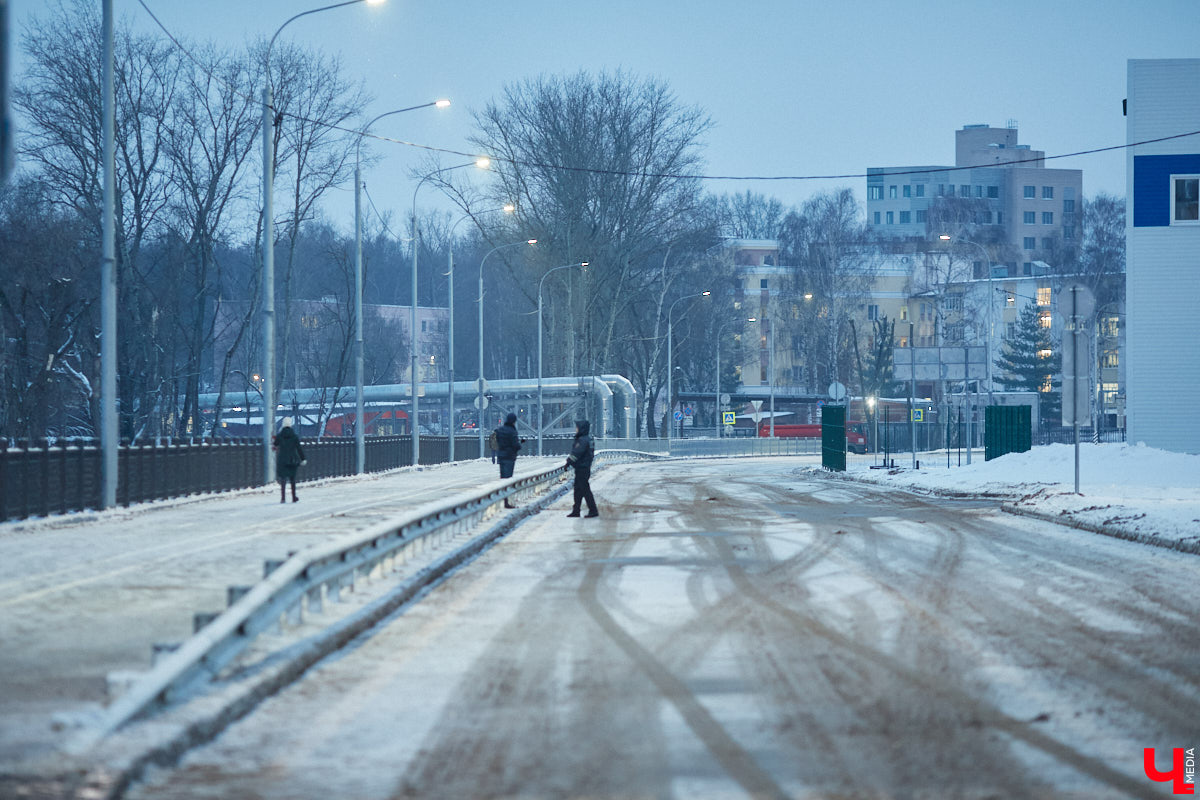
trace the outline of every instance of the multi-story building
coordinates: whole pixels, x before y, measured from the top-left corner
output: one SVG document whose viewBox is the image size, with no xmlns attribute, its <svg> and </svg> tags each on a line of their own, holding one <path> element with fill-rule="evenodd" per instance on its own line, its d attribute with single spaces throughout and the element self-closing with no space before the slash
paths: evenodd
<svg viewBox="0 0 1200 800">
<path fill-rule="evenodd" d="M 873 231 L 885 237 L 928 241 L 943 233 L 958 235 L 970 228 L 973 239 L 989 242 L 995 264 L 1002 264 L 1009 276 L 1033 275 L 1033 263 L 1042 260 L 1054 265 L 1069 260 L 1067 252 L 1077 249 L 1081 236 L 1082 171 L 1045 168 L 1044 153 L 1018 143 L 1018 130 L 1012 122 L 1007 128 L 994 128 L 987 125 L 968 125 L 956 132 L 955 166 L 928 166 L 868 167 L 867 190 L 867 223 Z"/>
<path fill-rule="evenodd" d="M 1129 60 L 1128 64 L 1127 131 L 1127 426 L 1129 438 L 1155 447 L 1200 454 L 1200 427 L 1194 411 L 1195 398 L 1200 395 L 1200 349 L 1195 342 L 1196 299 L 1200 290 L 1200 135 L 1178 136 L 1200 130 L 1200 59 Z"/>
</svg>

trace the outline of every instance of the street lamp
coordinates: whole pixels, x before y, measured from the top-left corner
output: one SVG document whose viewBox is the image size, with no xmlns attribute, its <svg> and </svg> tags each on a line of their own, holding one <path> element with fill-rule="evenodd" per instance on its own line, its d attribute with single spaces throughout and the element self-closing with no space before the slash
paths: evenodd
<svg viewBox="0 0 1200 800">
<path fill-rule="evenodd" d="M 267 484 L 273 482 L 275 475 L 272 441 L 274 431 L 275 363 L 274 255 L 273 250 L 273 193 L 274 127 L 276 115 L 273 105 L 273 89 L 271 84 L 270 55 L 275 41 L 286 26 L 304 16 L 364 2 L 375 6 L 384 0 L 346 0 L 299 13 L 291 17 L 278 27 L 269 42 L 265 55 L 266 83 L 262 91 L 263 111 L 262 129 L 263 177 L 263 237 L 262 242 L 263 342 L 264 356 L 263 373 L 263 439 L 264 479 Z"/>
<path fill-rule="evenodd" d="M 420 440 L 419 419 L 419 374 L 417 336 L 417 296 L 418 292 L 417 263 L 419 245 L 417 215 L 417 195 L 421 187 L 427 180 L 448 171 L 473 166 L 483 169 L 490 167 L 490 159 L 481 156 L 474 161 L 442 168 L 432 171 L 421 178 L 414 189 L 412 205 L 412 250 L 410 336 L 411 340 L 411 369 L 410 384 L 412 396 L 411 414 L 412 436 L 412 464 L 416 467 L 419 463 Z"/>
<path fill-rule="evenodd" d="M 451 102 L 444 99 L 382 113 L 375 117 L 364 126 L 357 139 L 354 179 L 355 250 L 355 291 L 354 306 L 355 330 L 356 415 L 355 436 L 356 474 L 362 474 L 365 470 L 364 361 L 363 318 L 362 298 L 363 293 L 361 186 L 361 141 L 374 123 L 385 117 L 428 107 L 446 108 Z"/>
<path fill-rule="evenodd" d="M 454 262 L 453 258 L 454 244 L 454 233 L 458 225 L 468 219 L 473 219 L 474 215 L 467 213 L 453 223 L 449 231 L 447 252 L 448 258 L 448 315 L 449 319 L 448 330 L 448 404 L 449 418 L 448 461 L 453 463 L 455 454 L 455 432 L 454 355 Z M 507 204 L 500 208 L 490 209 L 479 214 L 495 211 L 515 212 L 515 205 Z M 480 449 L 482 456 L 482 445 Z"/>
<path fill-rule="evenodd" d="M 723 433 L 724 427 L 721 414 L 720 365 L 720 351 L 721 335 L 725 329 L 730 325 L 728 320 L 718 327 L 715 339 L 716 359 L 716 377 L 714 395 L 715 413 L 717 424 L 718 439 L 723 437 Z"/>
<path fill-rule="evenodd" d="M 950 243 L 963 243 L 971 245 L 977 248 L 983 257 L 983 261 L 987 274 L 987 303 L 988 325 L 987 335 L 985 341 L 985 372 L 987 384 L 988 404 L 993 405 L 991 344 L 994 333 L 993 318 L 993 295 L 992 272 L 990 258 L 982 245 L 971 240 L 954 237 L 948 234 L 940 234 L 938 239 Z M 964 392 L 966 382 L 969 377 L 969 363 L 964 365 Z"/>
<path fill-rule="evenodd" d="M 667 403 L 668 407 L 667 422 L 667 429 L 668 451 L 672 436 L 674 409 L 673 405 L 672 384 L 673 373 L 672 368 L 672 349 L 673 345 L 672 314 L 675 306 L 681 301 L 703 296 L 710 296 L 711 292 L 707 290 L 702 292 L 683 296 L 675 300 L 668 309 L 667 356 Z"/>
<path fill-rule="evenodd" d="M 775 438 L 775 411 L 774 372 L 773 365 L 774 351 L 773 318 L 764 313 L 763 320 L 758 320 L 752 316 L 746 321 L 765 321 L 768 326 L 768 373 L 770 402 L 769 433 L 770 438 Z"/>
<path fill-rule="evenodd" d="M 484 363 L 483 300 L 484 296 L 483 269 L 488 257 L 499 250 L 524 244 L 531 245 L 537 244 L 538 239 L 529 239 L 524 241 L 505 244 L 494 247 L 485 254 L 481 260 L 479 269 L 478 290 L 477 302 L 478 306 L 478 368 L 477 393 L 478 423 L 479 457 L 484 459 L 484 428 L 483 424 L 484 400 Z M 508 211 L 510 207 L 506 206 L 504 210 Z"/>
<path fill-rule="evenodd" d="M 586 268 L 589 262 L 584 261 L 550 268 L 539 281 L 537 314 L 538 336 L 538 375 L 537 388 L 538 410 L 538 455 L 543 456 L 543 399 L 542 394 L 543 364 L 543 327 L 542 322 L 543 316 L 542 289 L 546 278 L 552 273 L 559 270 L 571 268 Z"/>
</svg>

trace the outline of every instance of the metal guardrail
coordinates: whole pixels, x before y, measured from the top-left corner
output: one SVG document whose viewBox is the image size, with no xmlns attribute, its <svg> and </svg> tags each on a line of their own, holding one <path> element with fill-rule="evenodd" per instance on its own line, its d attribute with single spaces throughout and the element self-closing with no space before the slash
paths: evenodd
<svg viewBox="0 0 1200 800">
<path fill-rule="evenodd" d="M 306 601 L 310 613 L 319 613 L 326 599 L 336 602 L 342 588 L 352 587 L 356 577 L 368 575 L 415 543 L 428 543 L 431 537 L 452 534 L 481 520 L 487 509 L 507 499 L 553 482 L 568 472 L 565 465 L 549 470 L 493 484 L 473 494 L 416 511 L 365 530 L 344 541 L 337 541 L 305 550 L 278 564 L 269 574 L 175 650 L 164 657 L 105 711 L 101 722 L 74 744 L 82 751 L 156 705 L 163 705 L 217 677 L 261 632 L 277 629 L 282 619 L 300 622 Z M 597 464 L 660 459 L 657 454 L 625 450 L 608 450 L 595 453 Z"/>
</svg>

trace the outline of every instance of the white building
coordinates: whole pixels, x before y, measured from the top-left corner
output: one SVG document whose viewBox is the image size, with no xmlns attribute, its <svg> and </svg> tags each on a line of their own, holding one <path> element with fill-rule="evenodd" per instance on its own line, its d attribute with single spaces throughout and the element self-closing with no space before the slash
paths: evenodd
<svg viewBox="0 0 1200 800">
<path fill-rule="evenodd" d="M 1200 59 L 1129 60 L 1128 64 L 1127 149 L 1127 427 L 1129 440 L 1181 452 L 1200 453 L 1200 424 L 1195 405 L 1200 393 L 1200 347 L 1196 342 L 1197 299 L 1200 295 L 1200 134 L 1163 139 L 1200 130 Z"/>
</svg>

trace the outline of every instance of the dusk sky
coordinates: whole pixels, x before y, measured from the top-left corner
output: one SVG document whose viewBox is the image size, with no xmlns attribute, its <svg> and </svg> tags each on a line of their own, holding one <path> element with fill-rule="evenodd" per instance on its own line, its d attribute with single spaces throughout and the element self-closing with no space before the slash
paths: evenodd
<svg viewBox="0 0 1200 800">
<path fill-rule="evenodd" d="M 716 176 L 797 176 L 864 173 L 871 166 L 954 163 L 954 131 L 966 124 L 1019 125 L 1021 142 L 1050 156 L 1125 143 L 1121 102 L 1126 93 L 1126 59 L 1200 56 L 1200 4 L 1195 0 L 988 3 L 963 0 L 902 3 L 856 0 L 840 3 L 745 0 L 741 2 L 617 0 L 591 4 L 546 0 L 427 2 L 390 0 L 382 5 L 352 5 L 305 17 L 289 25 L 280 38 L 340 54 L 348 77 L 361 77 L 375 97 L 369 115 L 446 97 L 452 108 L 416 111 L 382 121 L 376 133 L 431 146 L 464 151 L 473 125 L 471 113 L 499 94 L 504 84 L 542 75 L 619 69 L 667 82 L 682 102 L 704 108 L 715 124 L 706 138 L 706 174 Z M 323 4 L 290 0 L 144 0 L 176 36 L 233 45 L 274 32 L 289 16 Z M 403 145 L 375 143 L 384 160 L 363 177 L 375 201 L 402 218 L 411 202 L 413 184 L 408 175 L 421 153 Z M 847 185 L 865 200 L 865 179 L 707 182 L 713 192 L 758 191 L 795 206 L 816 191 Z M 1125 194 L 1125 155 L 1116 151 L 1046 162 L 1048 167 L 1082 169 L 1085 197 L 1100 192 Z M 55 6 L 43 0 L 10 0 L 14 46 L 29 13 L 48 13 Z M 116 13 L 144 31 L 158 30 L 136 0 L 115 0 Z M 349 220 L 352 206 L 348 189 L 332 195 L 326 210 L 339 223 Z M 421 194 L 422 206 L 437 202 L 427 188 Z"/>
</svg>

